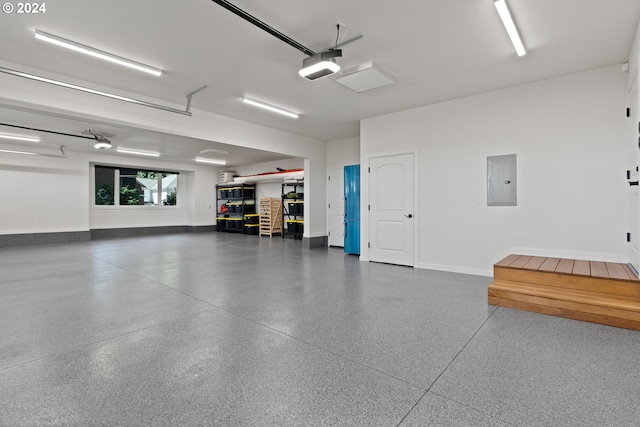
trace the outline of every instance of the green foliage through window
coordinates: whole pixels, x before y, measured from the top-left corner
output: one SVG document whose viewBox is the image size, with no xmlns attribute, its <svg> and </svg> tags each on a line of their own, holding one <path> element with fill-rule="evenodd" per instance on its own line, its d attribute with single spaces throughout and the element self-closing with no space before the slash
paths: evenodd
<svg viewBox="0 0 640 427">
<path fill-rule="evenodd" d="M 103 166 L 95 165 L 95 205 L 108 205 L 131 206 L 141 205 L 154 206 L 177 206 L 178 178 L 178 173 Z"/>
</svg>

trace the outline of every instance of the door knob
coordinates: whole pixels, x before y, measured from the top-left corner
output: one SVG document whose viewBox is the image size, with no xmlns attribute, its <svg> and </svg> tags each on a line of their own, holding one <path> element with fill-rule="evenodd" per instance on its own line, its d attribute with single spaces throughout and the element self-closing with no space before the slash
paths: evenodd
<svg viewBox="0 0 640 427">
<path fill-rule="evenodd" d="M 413 216 L 412 214 L 407 214 L 409 215 L 406 215 L 404 216 L 411 219 Z"/>
</svg>

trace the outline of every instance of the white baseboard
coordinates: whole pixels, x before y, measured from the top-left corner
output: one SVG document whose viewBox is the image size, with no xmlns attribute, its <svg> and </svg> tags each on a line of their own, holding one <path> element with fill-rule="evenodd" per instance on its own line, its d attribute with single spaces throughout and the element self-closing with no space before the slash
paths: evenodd
<svg viewBox="0 0 640 427">
<path fill-rule="evenodd" d="M 416 266 L 416 268 L 425 269 L 465 274 L 482 276 L 489 277 L 493 277 L 493 269 L 487 270 L 480 269 L 461 267 L 455 266 L 441 265 L 425 263 L 421 263 Z"/>
</svg>

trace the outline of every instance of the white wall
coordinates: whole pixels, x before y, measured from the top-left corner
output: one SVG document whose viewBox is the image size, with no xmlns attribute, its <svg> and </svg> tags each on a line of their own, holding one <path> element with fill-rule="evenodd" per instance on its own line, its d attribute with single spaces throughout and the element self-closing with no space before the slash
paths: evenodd
<svg viewBox="0 0 640 427">
<path fill-rule="evenodd" d="M 413 151 L 417 153 L 416 187 L 417 267 L 490 275 L 492 264 L 513 251 L 627 262 L 626 234 L 629 222 L 628 186 L 624 178 L 627 162 L 626 131 L 626 76 L 618 66 L 604 68 L 364 120 L 361 125 L 361 163 L 371 154 L 394 151 Z M 516 153 L 518 173 L 518 207 L 486 207 L 486 156 Z M 368 220 L 363 211 L 363 259 L 367 260 Z M 368 190 L 363 181 L 363 207 L 368 203 Z"/>
<path fill-rule="evenodd" d="M 630 88 L 635 78 L 638 74 L 640 62 L 640 21 L 637 28 L 637 29 L 632 47 L 630 53 L 629 62 L 629 72 L 628 87 Z"/>
<path fill-rule="evenodd" d="M 213 225 L 215 221 L 215 188 L 217 168 L 203 165 L 179 165 L 166 162 L 101 154 L 68 152 L 66 159 L 59 158 L 37 157 L 0 153 L 0 182 L 4 182 L 0 195 L 3 200 L 0 212 L 0 234 L 12 234 L 73 231 L 86 231 L 90 229 L 153 226 L 190 225 Z M 180 171 L 178 201 L 178 207 L 153 207 L 145 206 L 127 207 L 93 206 L 93 179 L 90 163 Z"/>
<path fill-rule="evenodd" d="M 0 153 L 0 234 L 10 234 L 50 232 L 85 231 L 89 229 L 89 193 L 88 189 L 89 175 L 88 163 L 74 153 L 69 153 L 68 159 L 60 159 Z"/>
<path fill-rule="evenodd" d="M 337 140 L 327 142 L 327 168 L 331 168 L 342 167 L 347 165 L 360 164 L 360 136 L 356 137 L 348 138 Z"/>
</svg>

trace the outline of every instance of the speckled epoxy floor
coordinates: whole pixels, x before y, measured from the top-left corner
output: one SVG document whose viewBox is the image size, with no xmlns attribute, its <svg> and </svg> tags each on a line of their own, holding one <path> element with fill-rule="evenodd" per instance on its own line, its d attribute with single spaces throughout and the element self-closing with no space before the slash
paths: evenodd
<svg viewBox="0 0 640 427">
<path fill-rule="evenodd" d="M 362 262 L 338 249 L 301 250 L 300 241 L 219 233 L 201 233 L 0 249 L 0 426 L 58 425 L 63 426 L 324 426 L 637 426 L 640 419 L 640 333 L 486 305 L 489 278 Z"/>
</svg>

